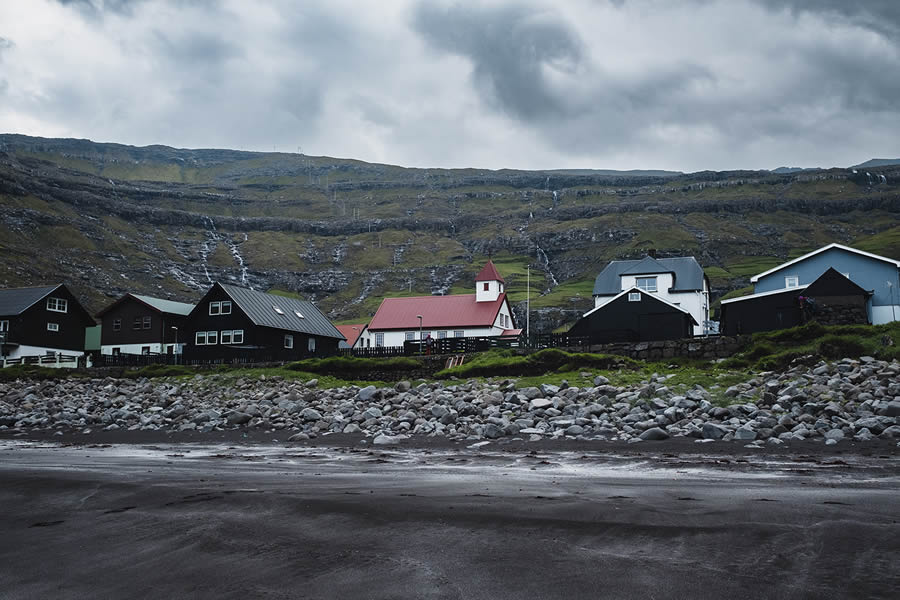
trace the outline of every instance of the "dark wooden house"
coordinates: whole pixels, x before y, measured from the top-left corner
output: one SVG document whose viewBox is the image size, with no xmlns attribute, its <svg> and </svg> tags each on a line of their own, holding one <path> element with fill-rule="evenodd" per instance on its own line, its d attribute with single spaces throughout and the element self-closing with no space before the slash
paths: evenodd
<svg viewBox="0 0 900 600">
<path fill-rule="evenodd" d="M 101 354 L 180 354 L 187 335 L 185 326 L 188 314 L 193 310 L 195 305 L 128 293 L 109 305 L 96 315 L 102 322 L 101 339 Z"/>
<path fill-rule="evenodd" d="M 6 289 L 0 290 L 0 353 L 7 358 L 16 358 L 60 353 L 70 355 L 80 355 L 84 353 L 86 328 L 94 326 L 95 321 L 70 290 L 63 283 L 49 286 Z"/>
<path fill-rule="evenodd" d="M 746 334 L 794 327 L 815 320 L 823 324 L 865 324 L 871 322 L 867 310 L 867 304 L 872 292 L 865 290 L 831 267 L 811 284 L 760 293 L 721 302 L 721 323 L 720 332 L 725 335 Z"/>
<path fill-rule="evenodd" d="M 326 356 L 338 353 L 338 343 L 346 339 L 311 302 L 255 291 L 245 288 L 217 282 L 198 303 L 188 317 L 186 328 L 187 334 L 184 358 L 186 362 L 222 361 L 227 362 L 260 362 L 293 360 L 314 356 Z"/>
<path fill-rule="evenodd" d="M 697 323 L 695 318 L 686 310 L 635 287 L 620 293 L 605 304 L 588 312 L 569 329 L 569 335 L 590 337 L 591 343 L 599 343 L 670 340 L 691 337 Z"/>
</svg>

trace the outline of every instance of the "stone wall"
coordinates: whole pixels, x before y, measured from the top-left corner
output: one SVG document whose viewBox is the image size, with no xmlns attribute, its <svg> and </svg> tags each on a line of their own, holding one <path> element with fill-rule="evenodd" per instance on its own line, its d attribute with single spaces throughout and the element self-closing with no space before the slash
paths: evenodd
<svg viewBox="0 0 900 600">
<path fill-rule="evenodd" d="M 849 304 L 827 303 L 818 303 L 815 313 L 811 316 L 811 320 L 815 320 L 822 325 L 845 325 L 868 324 L 868 317 L 865 305 L 861 305 L 858 303 Z"/>
<path fill-rule="evenodd" d="M 687 358 L 710 359 L 727 358 L 739 351 L 749 343 L 750 336 L 711 336 L 662 341 L 620 343 L 593 345 L 588 348 L 589 352 L 612 354 L 627 356 L 634 359 L 661 359 L 678 357 Z"/>
</svg>

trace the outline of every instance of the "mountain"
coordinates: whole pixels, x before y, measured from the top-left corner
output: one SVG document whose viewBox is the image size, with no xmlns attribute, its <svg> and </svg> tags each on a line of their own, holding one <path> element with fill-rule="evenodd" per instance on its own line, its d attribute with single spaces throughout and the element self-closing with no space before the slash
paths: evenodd
<svg viewBox="0 0 900 600">
<path fill-rule="evenodd" d="M 163 146 L 139 147 L 0 134 L 0 287 L 67 281 L 80 292 L 94 311 L 126 291 L 185 301 L 196 300 L 212 280 L 230 281 L 311 299 L 336 321 L 367 320 L 384 296 L 471 292 L 474 274 L 491 256 L 506 280 L 519 320 L 523 322 L 527 269 L 531 266 L 532 327 L 548 331 L 591 307 L 592 280 L 609 260 L 638 257 L 655 248 L 660 256 L 696 255 L 712 281 L 714 298 L 744 287 L 750 276 L 832 241 L 899 258 L 900 167 L 888 166 L 867 173 L 837 168 L 783 174 L 760 171 L 679 173 L 650 171 L 419 169 L 300 154 L 176 149 Z"/>
<path fill-rule="evenodd" d="M 879 159 L 875 158 L 850 168 L 861 169 L 865 169 L 900 165 L 900 158 L 894 159 Z"/>
</svg>

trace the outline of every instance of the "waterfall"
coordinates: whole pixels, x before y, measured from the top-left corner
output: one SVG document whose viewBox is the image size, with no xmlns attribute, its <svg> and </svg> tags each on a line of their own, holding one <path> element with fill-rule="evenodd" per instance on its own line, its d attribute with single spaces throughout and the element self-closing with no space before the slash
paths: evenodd
<svg viewBox="0 0 900 600">
<path fill-rule="evenodd" d="M 558 286 L 559 284 L 553 273 L 550 268 L 549 263 L 549 259 L 543 249 L 536 245 L 537 251 L 537 257 L 540 263 L 543 267 L 550 279 L 551 283 L 551 288 Z"/>
</svg>

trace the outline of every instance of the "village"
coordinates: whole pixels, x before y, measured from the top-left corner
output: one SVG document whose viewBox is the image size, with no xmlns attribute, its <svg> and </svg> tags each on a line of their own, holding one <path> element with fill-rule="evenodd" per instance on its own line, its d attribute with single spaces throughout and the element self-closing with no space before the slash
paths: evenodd
<svg viewBox="0 0 900 600">
<path fill-rule="evenodd" d="M 833 243 L 751 277 L 753 294 L 721 301 L 716 320 L 710 318 L 710 281 L 694 256 L 660 257 L 653 250 L 641 259 L 611 261 L 597 275 L 593 290 L 594 307 L 561 334 L 531 331 L 526 307 L 525 323 L 518 322 L 508 299 L 503 275 L 489 259 L 472 282 L 472 294 L 384 298 L 369 322 L 335 326 L 312 302 L 258 291 L 224 282 L 215 282 L 195 304 L 127 293 L 92 316 L 66 284 L 0 290 L 0 361 L 3 366 L 34 364 L 55 367 L 167 364 L 242 364 L 285 362 L 340 354 L 361 357 L 420 355 L 448 356 L 448 366 L 461 360 L 456 356 L 495 347 L 538 348 L 590 347 L 598 344 L 655 342 L 741 335 L 794 327 L 814 320 L 823 325 L 878 325 L 897 320 L 900 309 L 900 261 Z"/>
</svg>

